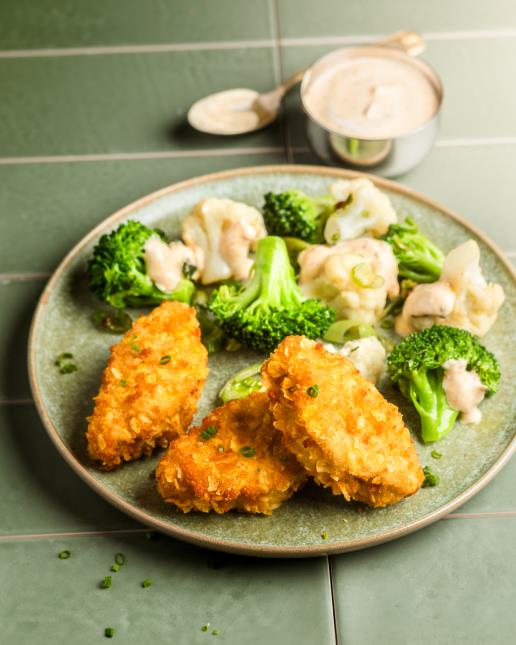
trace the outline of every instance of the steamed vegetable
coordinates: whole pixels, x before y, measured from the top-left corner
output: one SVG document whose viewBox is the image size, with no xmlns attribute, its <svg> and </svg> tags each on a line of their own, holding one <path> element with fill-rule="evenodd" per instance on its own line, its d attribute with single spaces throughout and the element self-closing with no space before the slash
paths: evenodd
<svg viewBox="0 0 516 645">
<path fill-rule="evenodd" d="M 304 300 L 295 281 L 284 240 L 278 237 L 270 236 L 263 239 L 258 243 L 254 271 L 249 281 L 242 286 L 231 285 L 223 285 L 213 292 L 208 306 L 226 335 L 249 347 L 261 352 L 271 352 L 287 335 L 304 335 L 311 339 L 321 338 L 335 318 L 334 310 L 313 299 Z"/>
<path fill-rule="evenodd" d="M 407 278 L 418 283 L 425 283 L 437 281 L 441 275 L 444 259 L 442 251 L 425 236 L 421 234 L 413 218 L 407 217 L 403 223 L 390 225 L 388 231 L 382 238 L 391 245 L 398 264 L 399 278 Z"/>
<path fill-rule="evenodd" d="M 388 374 L 393 381 L 398 384 L 402 393 L 411 400 L 420 417 L 422 438 L 425 443 L 437 441 L 443 438 L 453 427 L 459 412 L 451 407 L 447 399 L 443 385 L 444 371 L 448 360 L 466 360 L 467 369 L 475 371 L 481 382 L 487 389 L 486 396 L 494 394 L 497 390 L 500 378 L 500 369 L 496 359 L 473 335 L 462 329 L 439 325 L 408 336 L 392 351 L 387 360 Z"/>
<path fill-rule="evenodd" d="M 290 189 L 280 193 L 269 192 L 264 196 L 265 202 L 263 209 L 263 214 L 266 227 L 269 234 L 278 236 L 298 238 L 310 243 L 323 242 L 322 235 L 323 228 L 327 218 L 334 208 L 334 201 L 329 197 L 313 198 L 296 189 Z"/>
<path fill-rule="evenodd" d="M 128 221 L 109 234 L 103 235 L 93 251 L 93 255 L 88 264 L 88 276 L 90 289 L 101 299 L 115 308 L 136 307 L 157 305 L 166 300 L 177 300 L 189 303 L 194 290 L 194 285 L 192 281 L 183 276 L 174 290 L 168 292 L 160 290 L 148 275 L 145 259 L 145 244 L 153 235 L 165 241 L 165 234 L 160 229 L 151 229 L 136 221 Z"/>
<path fill-rule="evenodd" d="M 239 371 L 230 379 L 227 382 L 219 392 L 219 396 L 224 403 L 231 400 L 244 398 L 254 392 L 261 391 L 265 391 L 265 388 L 261 381 L 260 374 L 262 363 L 255 363 Z"/>
</svg>

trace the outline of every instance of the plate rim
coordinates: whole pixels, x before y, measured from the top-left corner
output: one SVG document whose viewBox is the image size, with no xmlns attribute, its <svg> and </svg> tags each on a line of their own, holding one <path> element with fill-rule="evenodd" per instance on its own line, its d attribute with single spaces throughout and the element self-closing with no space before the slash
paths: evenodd
<svg viewBox="0 0 516 645">
<path fill-rule="evenodd" d="M 308 174 L 349 179 L 364 177 L 372 181 L 376 186 L 413 199 L 441 212 L 473 233 L 494 253 L 516 284 L 516 271 L 497 245 L 473 224 L 453 211 L 423 194 L 396 182 L 362 172 L 325 166 L 296 164 L 276 164 L 247 167 L 214 172 L 179 181 L 152 192 L 131 202 L 104 219 L 79 240 L 65 256 L 52 274 L 40 296 L 33 315 L 28 339 L 28 365 L 29 381 L 36 408 L 45 429 L 61 456 L 81 479 L 110 504 L 141 523 L 173 537 L 202 547 L 235 554 L 264 557 L 310 557 L 331 555 L 363 549 L 391 541 L 425 527 L 444 517 L 476 495 L 503 467 L 516 451 L 516 434 L 491 467 L 468 488 L 444 505 L 401 527 L 390 530 L 383 534 L 330 544 L 316 544 L 301 546 L 283 546 L 247 543 L 202 535 L 197 531 L 186 529 L 151 516 L 148 512 L 126 501 L 93 476 L 68 447 L 52 422 L 44 404 L 36 371 L 36 334 L 50 294 L 64 271 L 82 249 L 107 228 L 136 210 L 164 196 L 210 182 L 252 175 L 281 174 Z"/>
</svg>

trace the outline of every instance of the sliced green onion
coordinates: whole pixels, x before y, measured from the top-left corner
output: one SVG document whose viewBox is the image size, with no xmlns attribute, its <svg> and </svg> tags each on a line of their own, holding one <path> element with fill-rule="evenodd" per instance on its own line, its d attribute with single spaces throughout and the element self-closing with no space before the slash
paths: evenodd
<svg viewBox="0 0 516 645">
<path fill-rule="evenodd" d="M 59 368 L 59 373 L 62 374 L 67 374 L 75 372 L 78 368 L 76 364 L 72 363 L 66 363 Z"/>
<path fill-rule="evenodd" d="M 437 459 L 437 460 L 442 458 L 442 453 L 441 453 L 436 450 L 432 450 L 431 454 L 432 458 Z"/>
<path fill-rule="evenodd" d="M 100 586 L 103 589 L 107 589 L 111 587 L 112 585 L 112 576 L 105 576 L 103 580 L 101 581 Z"/>
<path fill-rule="evenodd" d="M 216 629 L 215 628 L 212 632 L 213 637 L 214 636 L 216 636 L 220 635 L 220 630 Z"/>
<path fill-rule="evenodd" d="M 159 362 L 161 366 L 162 365 L 168 364 L 171 360 L 171 356 L 170 355 L 166 355 L 161 357 Z"/>
<path fill-rule="evenodd" d="M 210 439 L 216 435 L 218 431 L 217 427 L 213 426 L 209 426 L 203 430 L 200 434 L 200 438 L 205 441 Z"/>
<path fill-rule="evenodd" d="M 70 359 L 74 358 L 72 353 L 66 352 L 64 352 L 57 356 L 57 357 L 55 361 L 55 365 L 59 367 L 60 367 L 62 363 L 68 359 Z"/>
<path fill-rule="evenodd" d="M 140 351 L 140 348 L 138 344 L 134 343 L 133 342 L 130 346 L 130 347 L 133 351 L 138 352 Z"/>
<path fill-rule="evenodd" d="M 153 582 L 152 579 L 148 578 L 149 579 L 145 579 L 141 584 L 141 585 L 143 588 L 147 588 L 151 586 L 152 586 Z"/>
<path fill-rule="evenodd" d="M 117 334 L 121 334 L 127 332 L 131 327 L 133 323 L 132 319 L 129 314 L 122 310 L 108 310 L 100 309 L 95 312 L 92 317 L 95 326 L 108 333 Z"/>
<path fill-rule="evenodd" d="M 201 627 L 201 631 L 203 632 L 207 632 L 209 628 L 210 624 L 211 623 L 208 623 L 206 624 Z"/>
<path fill-rule="evenodd" d="M 117 573 L 120 569 L 120 565 L 119 565 L 116 563 L 114 563 L 110 568 L 111 571 Z"/>
<path fill-rule="evenodd" d="M 319 386 L 317 384 L 311 385 L 313 386 L 308 387 L 306 391 L 307 395 L 311 397 L 312 398 L 316 398 L 318 394 L 319 390 Z"/>
<path fill-rule="evenodd" d="M 328 329 L 323 337 L 325 341 L 338 344 L 343 344 L 351 340 L 355 340 L 371 336 L 377 336 L 376 332 L 373 326 L 359 321 L 349 320 L 341 320 L 332 324 Z"/>
<path fill-rule="evenodd" d="M 382 287 L 385 283 L 384 278 L 380 275 L 375 273 L 372 269 L 369 264 L 365 262 L 361 262 L 353 267 L 351 271 L 351 276 L 354 282 L 361 288 L 374 289 Z"/>
<path fill-rule="evenodd" d="M 115 556 L 115 563 L 121 566 L 125 565 L 126 559 L 123 553 L 116 553 Z"/>
<path fill-rule="evenodd" d="M 422 469 L 425 476 L 421 487 L 432 487 L 438 485 L 440 481 L 440 477 L 436 474 L 431 471 L 430 467 L 426 466 Z"/>
<path fill-rule="evenodd" d="M 329 536 L 327 531 L 324 531 L 323 533 L 322 531 L 321 538 L 324 540 L 328 540 Z"/>
<path fill-rule="evenodd" d="M 244 457 L 249 458 L 254 457 L 256 453 L 255 449 L 249 446 L 245 446 L 241 448 L 240 449 L 239 451 Z"/>
<path fill-rule="evenodd" d="M 78 369 L 77 365 L 69 361 L 75 357 L 69 352 L 64 352 L 58 355 L 54 363 L 58 368 L 59 374 L 68 374 L 74 372 Z"/>
<path fill-rule="evenodd" d="M 125 379 L 121 379 L 119 382 L 121 386 L 126 387 L 127 387 L 128 384 L 126 380 Z"/>
<path fill-rule="evenodd" d="M 261 381 L 260 375 L 262 363 L 255 363 L 239 371 L 230 379 L 226 383 L 220 391 L 219 396 L 223 402 L 244 398 L 254 392 L 261 391 L 265 391 L 265 388 Z"/>
<path fill-rule="evenodd" d="M 58 558 L 63 560 L 66 559 L 70 558 L 71 554 L 71 551 L 69 550 L 63 550 L 58 554 Z"/>
<path fill-rule="evenodd" d="M 106 638 L 112 638 L 115 634 L 115 629 L 112 627 L 106 627 L 104 631 L 104 634 Z"/>
</svg>

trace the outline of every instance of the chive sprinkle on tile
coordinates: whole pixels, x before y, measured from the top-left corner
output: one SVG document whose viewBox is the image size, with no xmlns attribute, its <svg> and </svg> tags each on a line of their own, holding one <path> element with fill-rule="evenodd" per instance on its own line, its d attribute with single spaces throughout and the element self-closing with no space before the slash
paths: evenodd
<svg viewBox="0 0 516 645">
<path fill-rule="evenodd" d="M 106 638 L 113 638 L 115 634 L 115 629 L 112 627 L 106 627 L 104 631 L 104 634 Z"/>
<path fill-rule="evenodd" d="M 151 587 L 153 583 L 152 579 L 148 578 L 141 583 L 141 585 L 144 589 L 145 588 Z"/>
<path fill-rule="evenodd" d="M 159 365 L 164 365 L 170 362 L 171 361 L 171 357 L 170 355 L 166 355 L 161 357 L 159 363 L 161 364 Z"/>
<path fill-rule="evenodd" d="M 105 576 L 103 580 L 101 581 L 100 586 L 103 589 L 107 589 L 111 587 L 112 585 L 112 576 Z"/>
<path fill-rule="evenodd" d="M 218 431 L 218 429 L 214 426 L 209 426 L 203 430 L 200 434 L 200 438 L 205 441 L 210 439 L 216 435 Z"/>
<path fill-rule="evenodd" d="M 313 386 L 308 387 L 306 391 L 307 395 L 311 397 L 312 398 L 316 398 L 318 394 L 319 390 L 319 386 L 317 384 L 311 385 Z"/>
<path fill-rule="evenodd" d="M 249 458 L 254 457 L 256 453 L 255 449 L 249 446 L 245 446 L 241 448 L 240 449 L 239 451 L 244 457 Z"/>
<path fill-rule="evenodd" d="M 441 459 L 443 455 L 439 452 L 436 450 L 432 450 L 431 454 L 432 458 L 437 459 Z"/>
<path fill-rule="evenodd" d="M 60 552 L 59 551 L 58 558 L 63 560 L 66 559 L 70 558 L 71 554 L 71 551 L 69 550 L 64 550 Z"/>
</svg>

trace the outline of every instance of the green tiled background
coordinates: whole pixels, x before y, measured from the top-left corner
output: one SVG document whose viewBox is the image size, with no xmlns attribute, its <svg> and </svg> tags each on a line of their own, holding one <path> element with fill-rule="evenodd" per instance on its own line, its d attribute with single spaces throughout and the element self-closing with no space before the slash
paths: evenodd
<svg viewBox="0 0 516 645">
<path fill-rule="evenodd" d="M 92 493 L 64 463 L 46 436 L 32 403 L 25 367 L 27 335 L 33 308 L 46 278 L 69 248 L 96 223 L 131 200 L 174 181 L 222 169 L 289 161 L 317 163 L 308 147 L 295 90 L 288 98 L 281 121 L 273 127 L 253 135 L 224 140 L 191 132 L 183 120 L 190 103 L 207 92 L 239 85 L 265 89 L 335 46 L 409 27 L 426 33 L 429 43 L 425 58 L 438 70 L 446 86 L 440 141 L 423 163 L 400 180 L 453 208 L 487 232 L 515 260 L 516 228 L 513 222 L 516 199 L 516 6 L 512 0 L 317 0 L 3 0 L 0 4 L 0 444 L 0 641 L 1 645 L 104 643 L 103 628 L 114 626 L 116 642 L 195 644 L 215 641 L 231 645 L 334 645 L 503 644 L 512 642 L 515 633 L 516 523 L 516 463 L 514 459 L 480 494 L 444 521 L 392 544 L 337 557 L 295 561 L 263 561 L 219 555 L 164 538 L 147 540 L 143 529 Z M 108 591 L 97 587 L 119 550 L 127 555 L 127 564 Z M 55 555 L 64 547 L 73 550 L 71 559 L 61 562 Z M 141 589 L 141 580 L 152 577 L 153 587 Z"/>
</svg>

